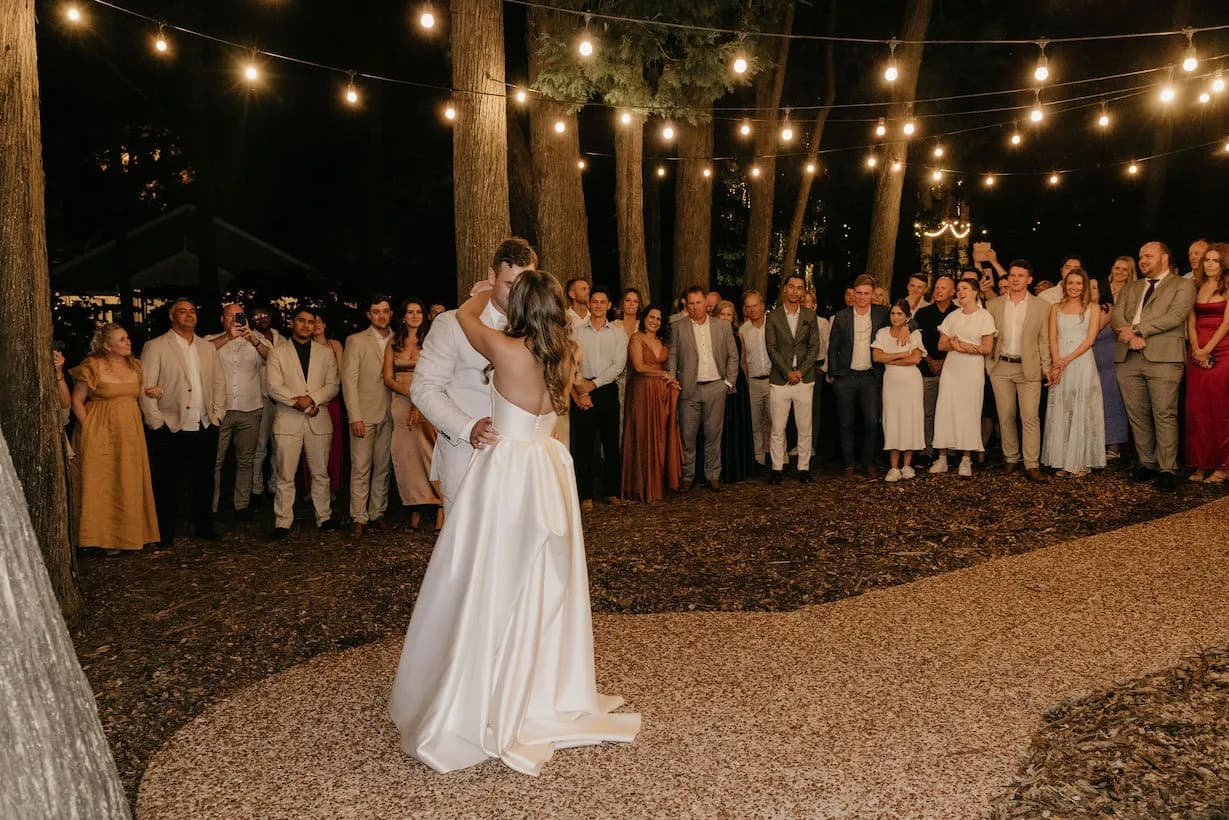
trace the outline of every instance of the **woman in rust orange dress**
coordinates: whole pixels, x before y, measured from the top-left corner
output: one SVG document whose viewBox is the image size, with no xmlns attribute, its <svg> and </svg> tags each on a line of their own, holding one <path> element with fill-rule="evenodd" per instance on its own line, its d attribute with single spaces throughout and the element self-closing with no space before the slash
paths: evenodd
<svg viewBox="0 0 1229 820">
<path fill-rule="evenodd" d="M 623 440 L 622 491 L 624 498 L 648 502 L 661 500 L 666 490 L 678 490 L 683 458 L 677 415 L 679 384 L 663 369 L 668 355 L 664 310 L 654 304 L 643 311 L 641 331 L 633 335 L 628 344 L 629 375 L 625 403 Z"/>
<path fill-rule="evenodd" d="M 404 505 L 412 507 L 411 526 L 416 529 L 421 522 L 422 508 L 430 508 L 435 521 L 434 530 L 439 531 L 443 524 L 443 509 L 439 492 L 430 479 L 430 467 L 437 435 L 431 424 L 413 405 L 410 399 L 410 389 L 423 342 L 429 328 L 425 307 L 420 300 L 411 298 L 401 302 L 392 340 L 386 345 L 383 372 L 384 384 L 392 391 L 391 413 L 394 424 L 391 443 L 393 468 L 400 497 Z"/>
</svg>

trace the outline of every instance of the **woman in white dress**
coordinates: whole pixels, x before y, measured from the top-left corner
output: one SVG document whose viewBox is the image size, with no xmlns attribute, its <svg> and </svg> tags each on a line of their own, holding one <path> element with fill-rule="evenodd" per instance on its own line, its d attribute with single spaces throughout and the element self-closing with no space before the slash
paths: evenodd
<svg viewBox="0 0 1229 820">
<path fill-rule="evenodd" d="M 940 453 L 928 471 L 932 473 L 944 473 L 948 471 L 947 449 L 963 451 L 957 474 L 963 477 L 972 477 L 971 453 L 984 451 L 981 430 L 981 416 L 985 376 L 985 357 L 993 350 L 993 338 L 997 333 L 993 316 L 980 305 L 978 282 L 964 278 L 956 287 L 956 301 L 960 308 L 948 314 L 939 327 L 939 349 L 949 352 L 941 372 L 935 413 L 933 446 Z"/>
<path fill-rule="evenodd" d="M 902 299 L 893 304 L 889 313 L 890 325 L 879 330 L 872 344 L 873 361 L 884 364 L 882 415 L 885 449 L 889 451 L 890 466 L 884 481 L 891 482 L 912 478 L 916 475 L 911 465 L 913 451 L 925 449 L 925 439 L 922 377 L 917 365 L 926 353 L 920 331 L 908 329 L 911 311 L 907 300 Z"/>
<path fill-rule="evenodd" d="M 1097 335 L 1101 328 L 1101 312 L 1092 300 L 1092 289 L 1087 273 L 1080 267 L 1067 274 L 1060 286 L 1063 290 L 1063 300 L 1052 306 L 1049 319 L 1050 350 L 1053 364 L 1047 382 L 1049 388 L 1041 463 L 1058 469 L 1058 476 L 1083 477 L 1091 467 L 1100 468 L 1106 466 L 1104 408 L 1100 381 L 1094 351 Z"/>
<path fill-rule="evenodd" d="M 631 742 L 641 727 L 638 714 L 611 714 L 623 701 L 596 691 L 590 603 L 580 512 L 571 456 L 551 432 L 567 401 L 577 350 L 570 336 L 561 286 L 549 273 L 528 270 L 510 287 L 506 331 L 489 330 L 480 319 L 496 281 L 480 282 L 455 315 L 470 344 L 493 364 L 492 419 L 500 441 L 476 452 L 462 482 L 423 579 L 391 693 L 389 713 L 400 732 L 402 749 L 437 771 L 449 773 L 496 757 L 517 771 L 536 776 L 557 749 L 613 741 Z"/>
</svg>

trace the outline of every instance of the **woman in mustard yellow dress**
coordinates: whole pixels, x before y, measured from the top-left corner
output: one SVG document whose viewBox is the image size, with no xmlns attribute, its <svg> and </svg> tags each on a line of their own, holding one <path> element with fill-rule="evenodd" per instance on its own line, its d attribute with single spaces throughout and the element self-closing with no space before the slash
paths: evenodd
<svg viewBox="0 0 1229 820">
<path fill-rule="evenodd" d="M 75 380 L 72 396 L 72 410 L 77 422 L 75 445 L 81 480 L 77 546 L 122 550 L 140 550 L 147 544 L 160 541 L 142 419 L 137 399 L 141 386 L 141 367 L 132 354 L 132 344 L 125 329 L 117 324 L 105 324 L 96 331 L 88 357 L 72 372 Z"/>
</svg>

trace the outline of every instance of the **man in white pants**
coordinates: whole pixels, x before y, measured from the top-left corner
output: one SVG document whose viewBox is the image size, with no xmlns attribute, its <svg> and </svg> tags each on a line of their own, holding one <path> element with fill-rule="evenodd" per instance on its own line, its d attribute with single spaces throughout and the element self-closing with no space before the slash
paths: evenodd
<svg viewBox="0 0 1229 820">
<path fill-rule="evenodd" d="M 276 487 L 274 503 L 275 523 L 272 539 L 284 539 L 292 526 L 295 497 L 295 480 L 301 454 L 305 452 L 311 475 L 311 492 L 317 526 L 322 530 L 337 529 L 331 515 L 330 481 L 327 466 L 334 432 L 326 404 L 337 396 L 339 385 L 336 357 L 330 348 L 312 341 L 317 316 L 312 309 L 300 308 L 294 316 L 291 339 L 275 347 L 269 354 L 266 363 L 268 394 L 275 404 L 274 422 Z"/>
<path fill-rule="evenodd" d="M 752 437 L 756 463 L 762 467 L 768 462 L 770 449 L 771 416 L 769 406 L 771 362 L 766 347 L 766 322 L 765 307 L 762 295 L 757 290 L 748 290 L 743 297 L 743 321 L 738 331 L 742 340 L 747 370 L 751 409 Z"/>
<path fill-rule="evenodd" d="M 435 319 L 424 343 L 411 388 L 411 401 L 439 432 L 432 458 L 431 477 L 439 480 L 445 513 L 450 509 L 467 470 L 474 450 L 497 443 L 500 437 L 492 425 L 490 384 L 485 372 L 489 362 L 470 345 L 456 319 L 455 311 L 446 311 Z M 513 237 L 502 242 L 495 252 L 489 273 L 496 280 L 490 302 L 481 317 L 484 324 L 495 329 L 505 328 L 507 300 L 512 286 L 523 271 L 536 268 L 537 254 L 524 239 Z"/>
<path fill-rule="evenodd" d="M 770 483 L 776 485 L 782 482 L 786 457 L 786 427 L 792 405 L 798 433 L 798 454 L 797 471 L 800 482 L 809 483 L 813 480 L 809 470 L 812 447 L 812 405 L 817 356 L 820 343 L 819 330 L 815 312 L 802 306 L 806 283 L 798 273 L 791 273 L 786 278 L 782 292 L 782 306 L 767 317 L 765 335 L 767 351 L 771 362 L 769 407 L 772 422 Z"/>
<path fill-rule="evenodd" d="M 368 300 L 366 312 L 371 327 L 348 337 L 345 344 L 341 377 L 343 397 L 350 424 L 350 494 L 351 536 L 360 537 L 367 526 L 383 527 L 382 517 L 387 509 L 393 423 L 391 415 L 390 393 L 383 380 L 384 350 L 393 335 L 389 327 L 392 316 L 391 300 L 385 295 L 373 295 Z"/>
</svg>

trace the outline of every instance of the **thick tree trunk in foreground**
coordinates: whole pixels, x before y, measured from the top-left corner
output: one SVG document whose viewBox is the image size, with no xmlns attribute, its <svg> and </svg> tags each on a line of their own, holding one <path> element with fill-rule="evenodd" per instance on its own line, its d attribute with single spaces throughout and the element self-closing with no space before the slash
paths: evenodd
<svg viewBox="0 0 1229 820">
<path fill-rule="evenodd" d="M 0 430 L 12 444 L 12 460 L 29 506 L 29 514 L 55 592 L 66 618 L 73 620 L 82 606 L 67 529 L 67 507 L 58 394 L 51 356 L 52 326 L 44 208 L 44 177 L 41 155 L 34 0 L 6 0 L 0 4 L 0 384 Z"/>
<path fill-rule="evenodd" d="M 457 112 L 453 137 L 454 212 L 456 246 L 458 304 L 467 298 L 474 281 L 487 274 L 493 250 L 510 234 L 504 72 L 503 3 L 499 0 L 453 0 L 450 13 L 453 87 L 487 92 L 457 94 L 451 101 Z"/>
<path fill-rule="evenodd" d="M 709 290 L 712 286 L 711 246 L 713 189 L 711 171 L 714 133 L 712 119 L 696 125 L 683 123 L 678 126 L 679 138 L 679 157 L 675 193 L 675 217 L 673 243 L 674 283 L 673 291 L 677 293 L 693 285 Z M 704 169 L 710 169 L 710 176 L 704 176 Z M 707 116 L 711 111 L 711 107 L 700 115 Z"/>
<path fill-rule="evenodd" d="M 507 106 L 508 168 L 511 230 L 513 234 L 526 239 L 536 248 L 538 244 L 536 222 L 536 203 L 534 195 L 532 159 L 523 114 Z"/>
<path fill-rule="evenodd" d="M 615 134 L 616 213 L 619 253 L 620 284 L 622 288 L 636 288 L 641 294 L 643 305 L 647 305 L 653 298 L 649 283 L 646 254 L 643 165 L 643 147 L 644 119 L 635 114 L 629 124 L 617 126 Z"/>
<path fill-rule="evenodd" d="M 538 97 L 532 108 L 530 118 L 530 143 L 533 161 L 537 207 L 538 251 L 541 267 L 553 273 L 562 283 L 571 277 L 592 278 L 584 194 L 578 161 L 580 157 L 577 117 L 565 105 Z M 539 61 L 537 44 L 540 34 L 569 38 L 575 31 L 575 18 L 554 12 L 531 9 L 529 13 L 529 74 L 531 83 L 536 81 Z M 556 132 L 556 122 L 564 122 L 564 133 Z"/>
<path fill-rule="evenodd" d="M 670 285 L 666 278 L 663 270 L 662 251 L 663 244 L 661 207 L 664 187 L 668 184 L 668 178 L 657 177 L 655 164 L 643 168 L 642 179 L 645 187 L 644 209 L 646 263 L 649 283 L 652 290 L 661 299 L 670 304 L 667 313 L 674 313 L 673 303 L 678 294 L 670 292 Z"/>
<path fill-rule="evenodd" d="M 4 591 L 0 614 L 0 767 L 0 818 L 128 818 L 127 801 L 97 714 L 93 693 L 80 667 L 40 555 L 23 496 L 4 438 L 0 435 L 0 586 Z"/>
<path fill-rule="evenodd" d="M 883 287 L 891 289 L 905 173 L 891 171 L 891 164 L 898 161 L 906 167 L 909 141 L 901 138 L 901 129 L 915 96 L 923 49 L 922 44 L 905 44 L 895 50 L 901 74 L 896 83 L 894 102 L 889 106 L 887 119 L 892 139 L 879 159 L 877 186 L 872 210 L 866 270 Z M 923 40 L 926 34 L 933 0 L 908 0 L 901 40 Z"/>
<path fill-rule="evenodd" d="M 757 116 L 759 120 L 755 126 L 755 161 L 761 170 L 758 179 L 748 176 L 751 194 L 751 200 L 745 256 L 744 289 L 754 289 L 762 293 L 766 293 L 774 207 L 775 181 L 775 155 L 778 151 L 779 125 L 778 114 L 786 71 L 790 41 L 787 36 L 779 39 L 775 63 L 772 69 L 761 73 L 755 82 Z M 787 35 L 791 33 L 795 11 L 794 2 L 787 5 L 781 32 Z"/>
<path fill-rule="evenodd" d="M 783 278 L 797 270 L 797 252 L 814 175 L 805 172 L 806 164 L 813 164 L 818 169 L 818 155 L 827 118 L 835 101 L 836 83 L 833 42 L 829 41 L 825 46 L 826 78 L 826 88 L 823 107 L 818 110 L 808 145 L 808 152 L 801 172 L 799 189 L 789 230 L 784 247 L 781 274 Z M 829 4 L 828 34 L 833 34 L 835 30 L 836 0 L 831 0 Z"/>
</svg>

